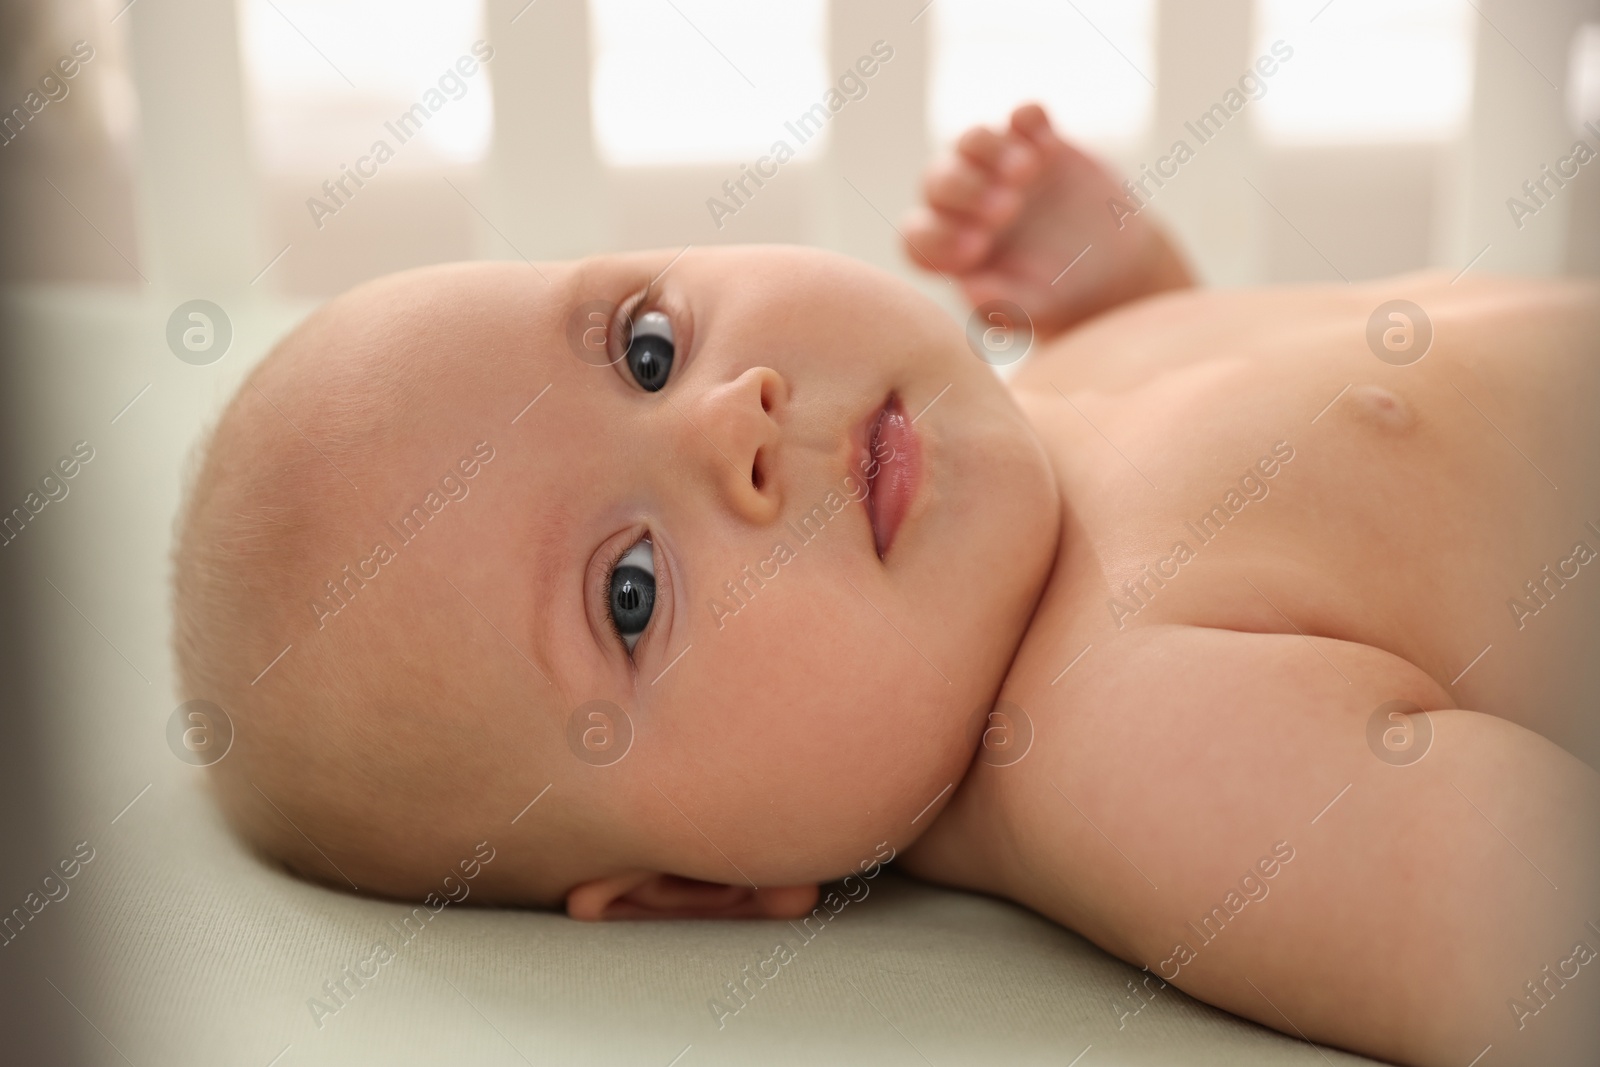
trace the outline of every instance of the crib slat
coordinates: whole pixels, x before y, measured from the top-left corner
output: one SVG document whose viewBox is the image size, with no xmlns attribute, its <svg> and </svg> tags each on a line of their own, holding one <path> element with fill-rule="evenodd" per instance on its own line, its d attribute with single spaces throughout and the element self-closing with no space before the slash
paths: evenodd
<svg viewBox="0 0 1600 1067">
<path fill-rule="evenodd" d="M 235 5 L 214 0 L 164 0 L 133 5 L 121 19 L 128 20 L 131 64 L 140 102 L 140 130 L 137 152 L 136 205 L 145 273 L 157 290 L 196 296 L 245 290 L 270 257 L 261 247 L 260 206 L 243 99 Z"/>
<path fill-rule="evenodd" d="M 495 129 L 486 175 L 488 219 L 516 246 L 516 251 L 485 225 L 479 253 L 490 258 L 515 258 L 518 251 L 533 260 L 578 257 L 611 248 L 613 236 L 605 179 L 593 138 L 591 118 L 591 46 L 587 4 L 581 0 L 486 0 L 485 23 L 495 54 L 488 66 L 494 89 Z"/>
</svg>

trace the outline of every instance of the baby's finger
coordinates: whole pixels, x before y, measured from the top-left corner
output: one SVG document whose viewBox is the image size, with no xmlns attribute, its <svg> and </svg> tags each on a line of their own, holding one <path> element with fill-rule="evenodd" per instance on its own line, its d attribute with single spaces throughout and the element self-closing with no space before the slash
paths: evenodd
<svg viewBox="0 0 1600 1067">
<path fill-rule="evenodd" d="M 1011 184 L 1024 184 L 1035 176 L 1039 167 L 1039 151 L 1024 135 L 1011 131 L 998 133 L 985 127 L 974 127 L 962 135 L 957 145 L 958 151 L 969 160 Z"/>
<path fill-rule="evenodd" d="M 930 166 L 925 173 L 923 184 L 924 197 L 931 206 L 944 210 L 970 214 L 992 180 L 988 174 L 962 156 L 957 155 L 943 158 Z"/>
<path fill-rule="evenodd" d="M 1023 104 L 1013 112 L 1011 120 L 1012 135 L 1023 139 L 1030 145 L 1039 161 L 1070 159 L 1075 162 L 1090 161 L 1081 148 L 1061 136 L 1053 127 L 1045 110 L 1039 104 Z"/>
<path fill-rule="evenodd" d="M 1013 131 L 1039 143 L 1045 143 L 1056 137 L 1045 109 L 1039 104 L 1030 102 L 1017 107 L 1013 112 L 1011 118 L 1011 127 Z"/>
<path fill-rule="evenodd" d="M 960 155 L 946 158 L 930 167 L 924 180 L 924 194 L 928 204 L 940 211 L 964 215 L 991 222 L 1007 217 L 1016 210 L 1021 196 L 1015 189 L 999 183 L 991 173 L 981 169 Z"/>
<path fill-rule="evenodd" d="M 902 223 L 901 232 L 907 246 L 906 251 L 912 263 L 923 269 L 939 271 L 964 272 L 979 263 L 987 252 L 992 236 L 988 230 L 959 217 L 924 208 L 912 210 Z"/>
<path fill-rule="evenodd" d="M 958 139 L 956 145 L 957 152 L 981 168 L 992 171 L 997 170 L 1007 142 L 1005 135 L 983 126 L 975 126 L 965 131 Z"/>
</svg>

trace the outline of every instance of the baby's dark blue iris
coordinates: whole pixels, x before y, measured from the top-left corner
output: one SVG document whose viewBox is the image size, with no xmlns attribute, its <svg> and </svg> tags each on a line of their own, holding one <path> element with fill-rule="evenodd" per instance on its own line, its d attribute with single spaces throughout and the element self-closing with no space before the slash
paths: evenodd
<svg viewBox="0 0 1600 1067">
<path fill-rule="evenodd" d="M 636 381 L 646 391 L 659 391 L 667 382 L 674 359 L 674 346 L 672 341 L 658 335 L 647 333 L 636 333 L 630 342 L 626 355 L 627 364 Z"/>
<path fill-rule="evenodd" d="M 620 634 L 627 636 L 642 633 L 650 621 L 655 597 L 655 579 L 649 571 L 636 566 L 620 565 L 613 571 L 610 588 L 610 609 L 612 618 Z"/>
</svg>

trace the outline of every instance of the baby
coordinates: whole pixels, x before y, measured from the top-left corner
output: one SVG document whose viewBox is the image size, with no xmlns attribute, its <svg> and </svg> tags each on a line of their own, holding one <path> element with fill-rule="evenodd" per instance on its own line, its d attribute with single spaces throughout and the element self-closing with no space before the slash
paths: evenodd
<svg viewBox="0 0 1600 1067">
<path fill-rule="evenodd" d="M 698 248 L 544 264 L 469 263 L 412 271 L 361 286 L 312 315 L 253 372 L 216 428 L 180 523 L 176 555 L 176 650 L 184 693 L 224 707 L 237 732 L 212 781 L 231 823 L 255 846 L 308 878 L 397 898 L 422 898 L 470 862 L 474 901 L 559 907 L 576 919 L 808 915 L 820 885 L 894 854 L 912 875 L 1020 902 L 1191 995 L 1289 1034 L 1410 1065 L 1591 1063 L 1600 1042 L 1600 657 L 1599 292 L 1579 283 L 1419 275 L 1363 285 L 1196 291 L 1181 256 L 1115 180 L 1026 106 L 1002 130 L 974 129 L 928 174 L 925 208 L 903 228 L 912 254 L 981 305 L 967 333 L 907 284 L 839 256 L 795 248 Z M 1004 385 L 991 368 L 1027 348 L 1033 351 Z"/>
</svg>

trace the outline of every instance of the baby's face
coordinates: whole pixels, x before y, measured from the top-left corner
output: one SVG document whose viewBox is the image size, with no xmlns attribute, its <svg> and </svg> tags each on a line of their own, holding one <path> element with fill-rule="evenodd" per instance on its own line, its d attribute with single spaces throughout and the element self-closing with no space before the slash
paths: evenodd
<svg viewBox="0 0 1600 1067">
<path fill-rule="evenodd" d="M 440 803 L 494 820 L 475 837 L 528 832 L 528 823 L 583 814 L 587 854 L 537 860 L 542 895 L 623 870 L 646 869 L 727 884 L 795 884 L 837 877 L 871 857 L 880 840 L 903 846 L 931 822 L 965 770 L 1053 558 L 1058 526 L 1056 491 L 1040 446 L 1001 384 L 968 349 L 958 323 L 906 285 L 840 256 L 788 248 L 690 249 L 542 265 L 487 264 L 434 269 L 389 278 L 355 296 L 347 311 L 353 344 L 389 346 L 372 362 L 416 361 L 421 402 L 366 459 L 349 455 L 367 519 L 348 527 L 348 557 L 380 536 L 396 557 L 324 627 L 371 628 L 366 647 L 451 673 L 460 700 L 435 708 L 434 766 Z M 410 544 L 375 522 L 403 516 L 475 447 L 494 454 Z M 549 783 L 549 792 L 511 828 L 507 821 Z"/>
</svg>

